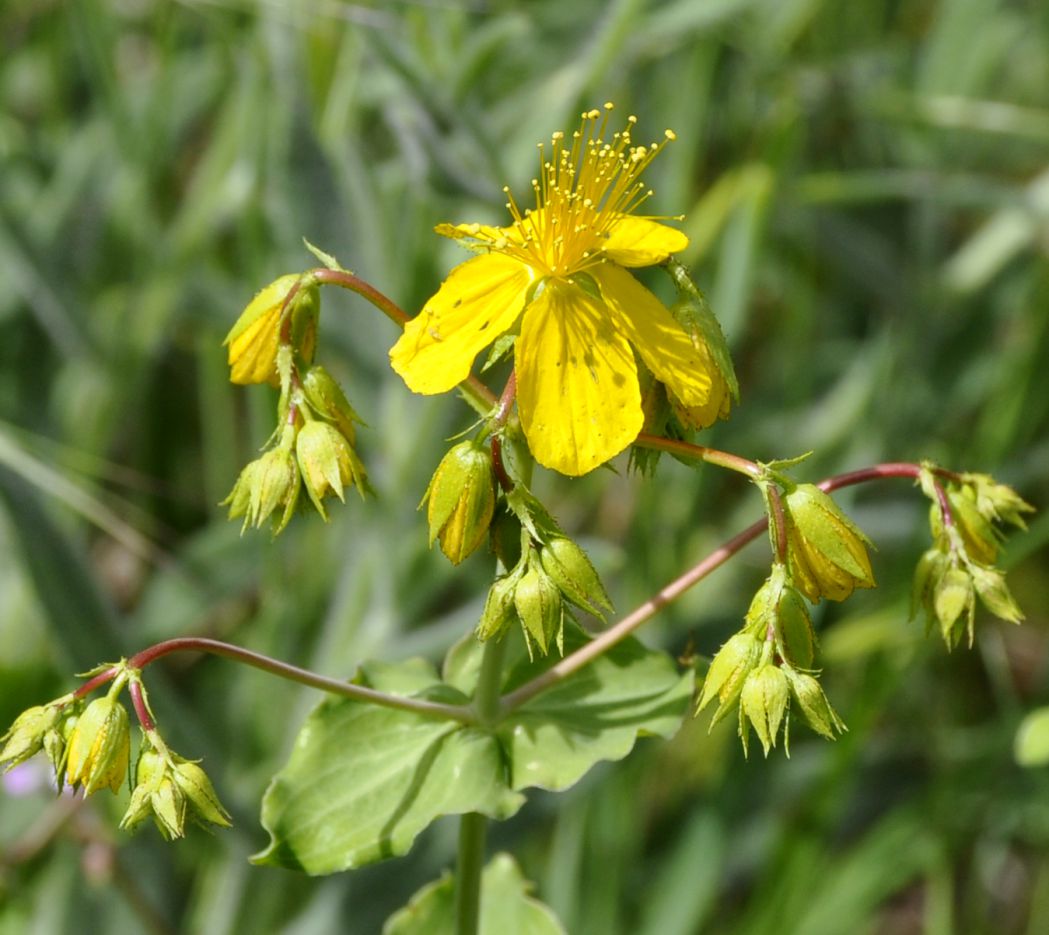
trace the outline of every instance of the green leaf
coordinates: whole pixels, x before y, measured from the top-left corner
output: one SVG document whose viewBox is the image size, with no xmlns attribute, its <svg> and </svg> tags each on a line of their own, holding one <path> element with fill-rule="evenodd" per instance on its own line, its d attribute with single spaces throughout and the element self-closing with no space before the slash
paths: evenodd
<svg viewBox="0 0 1049 935">
<path fill-rule="evenodd" d="M 1016 760 L 1019 765 L 1027 767 L 1043 766 L 1049 764 L 1049 707 L 1042 707 L 1029 712 L 1022 721 L 1016 735 L 1014 751 Z"/>
<path fill-rule="evenodd" d="M 525 797 L 508 789 L 503 755 L 494 736 L 456 723 L 343 698 L 325 700 L 310 715 L 299 734 L 288 765 L 272 780 L 262 803 L 262 823 L 272 836 L 268 849 L 253 858 L 255 863 L 282 866 L 316 875 L 337 872 L 406 853 L 422 829 L 442 815 L 478 812 L 496 819 L 505 819 L 520 809 Z M 463 694 L 441 683 L 435 669 L 420 659 L 393 665 L 370 664 L 362 668 L 355 682 L 390 693 L 420 696 L 449 703 L 466 702 Z"/>
<path fill-rule="evenodd" d="M 622 642 L 561 683 L 536 696 L 507 717 L 498 728 L 510 764 L 512 789 L 536 787 L 558 790 L 571 786 L 599 761 L 621 759 L 631 751 L 639 735 L 673 736 L 690 707 L 693 687 L 693 671 L 681 674 L 669 654 L 648 649 L 632 637 Z M 551 667 L 558 660 L 546 657 L 531 662 L 523 658 L 511 669 L 504 690 L 512 690 Z M 591 639 L 577 626 L 566 620 L 564 631 L 565 656 L 579 648 Z"/>
<path fill-rule="evenodd" d="M 483 871 L 479 935 L 564 935 L 565 930 L 549 907 L 529 896 L 533 886 L 526 880 L 510 855 L 502 853 L 495 856 Z M 454 877 L 446 874 L 443 878 L 420 889 L 411 899 L 408 905 L 389 918 L 383 929 L 383 935 L 456 935 Z"/>
</svg>

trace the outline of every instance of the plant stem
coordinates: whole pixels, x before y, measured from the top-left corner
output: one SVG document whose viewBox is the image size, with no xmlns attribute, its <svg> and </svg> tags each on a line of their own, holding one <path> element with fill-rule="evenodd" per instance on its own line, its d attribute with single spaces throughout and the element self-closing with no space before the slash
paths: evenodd
<svg viewBox="0 0 1049 935">
<path fill-rule="evenodd" d="M 455 891 L 456 935 L 476 935 L 479 927 L 482 872 L 484 861 L 488 819 L 480 813 L 466 813 L 460 819 Z M 484 643 L 480 672 L 473 700 L 473 708 L 480 725 L 495 723 L 501 711 L 499 694 L 506 641 L 495 638 Z"/>
<path fill-rule="evenodd" d="M 690 459 L 712 464 L 747 476 L 753 479 L 760 478 L 764 473 L 763 469 L 755 462 L 735 454 L 678 440 L 642 433 L 637 436 L 633 444 L 642 447 L 666 452 Z"/>
<path fill-rule="evenodd" d="M 84 697 L 102 685 L 110 681 L 118 675 L 121 670 L 120 666 L 115 666 L 94 676 L 82 685 L 73 693 L 74 697 L 78 699 Z"/>
<path fill-rule="evenodd" d="M 763 518 L 731 538 L 682 575 L 667 585 L 612 627 L 600 634 L 570 655 L 557 662 L 550 669 L 501 698 L 501 713 L 505 715 L 548 688 L 569 677 L 631 634 L 660 610 L 709 574 L 761 534 L 767 528 L 768 520 Z M 918 477 L 921 465 L 894 461 L 828 478 L 816 485 L 826 492 L 882 478 Z"/>
<path fill-rule="evenodd" d="M 147 665 L 170 653 L 185 651 L 213 654 L 260 669 L 274 675 L 333 694 L 438 719 L 453 720 L 465 724 L 476 724 L 478 719 L 472 708 L 464 705 L 453 705 L 388 694 L 363 686 L 325 676 L 228 643 L 206 638 L 186 637 L 161 642 L 140 652 L 128 660 L 129 667 L 141 670 Z"/>
<path fill-rule="evenodd" d="M 487 817 L 478 813 L 466 813 L 460 819 L 457 866 L 455 876 L 456 896 L 455 901 L 456 935 L 477 935 L 479 930 L 480 914 L 481 881 L 487 833 Z"/>
</svg>

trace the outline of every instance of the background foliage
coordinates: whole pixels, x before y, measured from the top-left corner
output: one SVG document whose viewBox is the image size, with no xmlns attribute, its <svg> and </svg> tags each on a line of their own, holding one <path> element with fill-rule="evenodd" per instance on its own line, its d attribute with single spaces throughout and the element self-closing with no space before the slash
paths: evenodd
<svg viewBox="0 0 1049 935">
<path fill-rule="evenodd" d="M 654 211 L 685 212 L 690 264 L 725 323 L 745 397 L 731 424 L 706 433 L 710 442 L 765 460 L 816 448 L 808 476 L 919 456 L 997 474 L 1044 510 L 1049 501 L 1049 263 L 1049 7 L 1037 0 L 881 0 L 844 4 L 807 0 L 460 0 L 374 3 L 120 0 L 7 0 L 0 18 L 0 720 L 69 688 L 71 673 L 175 634 L 215 635 L 347 677 L 364 658 L 436 657 L 477 618 L 490 560 L 477 556 L 458 573 L 428 548 L 416 506 L 446 439 L 471 421 L 454 401 L 413 398 L 384 365 L 393 326 L 356 298 L 325 293 L 321 353 L 369 424 L 360 443 L 379 497 L 294 526 L 275 545 L 226 523 L 218 503 L 270 428 L 272 397 L 228 385 L 220 340 L 253 291 L 280 274 L 309 266 L 304 235 L 413 310 L 462 254 L 429 231 L 438 221 L 499 220 L 504 182 L 525 191 L 539 141 L 607 98 L 640 117 L 639 141 L 673 126 L 679 139 L 653 167 Z M 1037 933 L 1049 930 L 1049 774 L 1013 765 L 1012 738 L 1022 713 L 1049 700 L 1049 523 L 1044 512 L 1006 554 L 1026 626 L 987 623 L 972 650 L 950 656 L 908 619 L 909 571 L 924 545 L 921 499 L 898 482 L 855 494 L 849 508 L 878 544 L 879 591 L 821 611 L 826 687 L 852 730 L 834 745 L 797 730 L 790 759 L 742 759 L 730 724 L 707 735 L 705 720 L 591 774 L 566 795 L 536 794 L 492 843 L 516 851 L 542 897 L 574 933 Z M 150 829 L 129 840 L 114 831 L 120 803 L 102 800 L 75 809 L 22 770 L 0 794 L 0 933 L 369 933 L 450 862 L 454 822 L 425 832 L 410 855 L 347 876 L 313 879 L 245 863 L 265 842 L 256 808 L 317 694 L 213 659 L 181 659 L 148 672 L 155 708 L 176 750 L 204 757 L 237 828 L 166 847 Z M 761 510 L 741 479 L 663 461 L 654 483 L 609 473 L 540 485 L 567 529 L 583 533 L 619 609 L 627 610 Z M 737 625 L 767 561 L 763 543 L 688 595 L 645 631 L 652 644 L 710 654 Z"/>
</svg>

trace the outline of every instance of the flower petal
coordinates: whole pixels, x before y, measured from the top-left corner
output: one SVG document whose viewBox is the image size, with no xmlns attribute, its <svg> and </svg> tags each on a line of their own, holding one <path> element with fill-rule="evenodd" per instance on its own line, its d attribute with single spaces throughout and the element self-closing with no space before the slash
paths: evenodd
<svg viewBox="0 0 1049 935">
<path fill-rule="evenodd" d="M 641 430 L 643 419 L 635 360 L 625 337 L 615 328 L 605 308 L 597 300 L 573 285 L 551 279 L 525 312 L 515 351 L 519 413 L 529 446 L 538 463 L 570 476 L 583 475 L 625 449 Z"/>
<path fill-rule="evenodd" d="M 434 394 L 449 390 L 468 376 L 475 355 L 514 324 L 524 305 L 526 292 L 535 277 L 531 269 L 518 261 L 494 253 L 472 258 L 453 269 L 439 290 L 427 303 L 421 312 L 406 325 L 404 333 L 389 352 L 392 367 L 415 393 Z"/>
<path fill-rule="evenodd" d="M 612 227 L 602 248 L 603 252 L 610 260 L 624 267 L 641 267 L 657 264 L 666 260 L 669 255 L 682 252 L 689 244 L 688 238 L 683 232 L 651 220 L 623 215 Z"/>
<path fill-rule="evenodd" d="M 278 378 L 276 366 L 281 305 L 278 303 L 265 310 L 239 331 L 235 337 L 228 338 L 228 362 L 231 369 L 230 381 L 242 385 L 270 382 L 276 385 Z"/>
<path fill-rule="evenodd" d="M 712 380 L 705 357 L 661 302 L 628 272 L 611 263 L 603 263 L 591 268 L 590 273 L 598 284 L 616 325 L 634 346 L 652 373 L 665 384 L 685 407 L 703 406 L 711 394 Z"/>
</svg>

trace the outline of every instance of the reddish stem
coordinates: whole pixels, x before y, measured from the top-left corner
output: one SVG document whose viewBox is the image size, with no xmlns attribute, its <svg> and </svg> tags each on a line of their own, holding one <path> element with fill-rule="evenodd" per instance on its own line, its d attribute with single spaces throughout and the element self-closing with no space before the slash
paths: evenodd
<svg viewBox="0 0 1049 935">
<path fill-rule="evenodd" d="M 476 723 L 476 717 L 468 706 L 447 704 L 388 694 L 363 686 L 321 675 L 234 645 L 207 638 L 186 637 L 168 640 L 144 649 L 128 660 L 129 667 L 139 670 L 167 654 L 185 651 L 208 653 L 220 656 L 261 669 L 275 675 L 334 694 L 391 708 L 409 711 L 420 715 L 471 724 Z"/>
<path fill-rule="evenodd" d="M 774 484 L 769 484 L 767 488 L 769 501 L 771 505 L 774 524 L 775 540 L 774 544 L 777 561 L 781 564 L 786 564 L 788 548 L 786 521 L 780 489 Z"/>
<path fill-rule="evenodd" d="M 155 730 L 155 724 L 146 704 L 143 695 L 141 685 L 138 681 L 132 679 L 129 686 L 129 692 L 136 715 L 143 729 L 148 732 Z"/>
<path fill-rule="evenodd" d="M 498 481 L 503 490 L 507 492 L 513 490 L 514 484 L 506 469 L 503 457 L 503 447 L 499 431 L 507 422 L 515 400 L 517 388 L 516 371 L 511 370 L 492 419 L 492 423 L 495 430 L 492 434 L 490 444 L 494 469 Z"/>
<path fill-rule="evenodd" d="M 74 697 L 78 699 L 82 698 L 89 694 L 100 686 L 109 682 L 121 671 L 120 667 L 113 667 L 94 676 L 78 688 L 74 693 Z"/>
<path fill-rule="evenodd" d="M 501 437 L 497 435 L 492 435 L 490 441 L 490 445 L 493 467 L 498 483 L 503 490 L 508 493 L 514 488 L 514 483 L 506 469 L 503 458 Z"/>
</svg>

